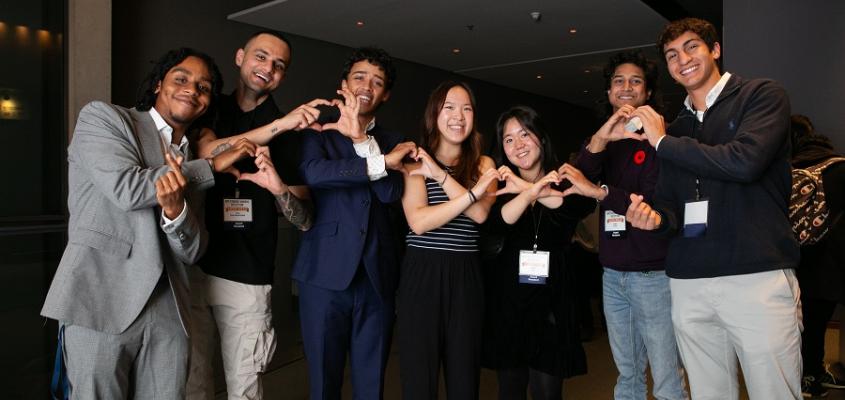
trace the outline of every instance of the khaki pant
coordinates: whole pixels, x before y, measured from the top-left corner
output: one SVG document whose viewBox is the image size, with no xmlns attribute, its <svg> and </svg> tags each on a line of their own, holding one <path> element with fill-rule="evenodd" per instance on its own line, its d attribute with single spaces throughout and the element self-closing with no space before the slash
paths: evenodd
<svg viewBox="0 0 845 400">
<path fill-rule="evenodd" d="M 737 367 L 741 366 L 750 400 L 801 399 L 801 321 L 798 284 L 793 269 L 784 269 L 741 275 L 695 279 L 671 279 L 672 317 L 679 350 L 689 378 L 692 398 L 698 400 L 731 400 L 739 398 Z"/>
<path fill-rule="evenodd" d="M 193 268 L 191 279 L 192 313 L 191 355 L 186 394 L 188 400 L 209 400 L 214 398 L 212 360 L 215 344 L 214 330 L 215 324 L 219 333 L 222 358 L 229 400 L 242 399 L 263 399 L 261 376 L 272 358 L 276 343 L 271 310 L 271 285 L 252 285 L 240 283 L 205 274 L 198 268 Z"/>
</svg>

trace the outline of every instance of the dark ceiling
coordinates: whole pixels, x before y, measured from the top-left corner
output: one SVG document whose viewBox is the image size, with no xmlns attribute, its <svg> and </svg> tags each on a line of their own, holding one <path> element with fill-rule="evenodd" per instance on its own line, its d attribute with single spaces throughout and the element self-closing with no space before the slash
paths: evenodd
<svg viewBox="0 0 845 400">
<path fill-rule="evenodd" d="M 376 44 L 396 57 L 450 71 L 470 77 L 591 108 L 600 107 L 606 100 L 601 70 L 608 57 L 619 50 L 640 49 L 656 61 L 659 56 L 653 42 L 667 21 L 687 16 L 695 16 L 710 20 L 721 30 L 722 2 L 682 0 L 673 1 L 637 0 L 596 0 L 586 1 L 534 0 L 518 1 L 496 0 L 437 0 L 417 1 L 395 0 L 275 0 L 230 15 L 228 19 L 351 47 Z M 661 64 L 661 86 L 667 110 L 676 110 L 685 95 L 683 89 L 671 81 Z"/>
</svg>

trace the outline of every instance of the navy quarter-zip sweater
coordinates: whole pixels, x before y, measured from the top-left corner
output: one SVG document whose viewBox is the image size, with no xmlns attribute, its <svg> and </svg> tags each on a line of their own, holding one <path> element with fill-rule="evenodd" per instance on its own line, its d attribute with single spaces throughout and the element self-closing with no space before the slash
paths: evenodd
<svg viewBox="0 0 845 400">
<path fill-rule="evenodd" d="M 672 237 L 666 259 L 667 276 L 680 279 L 704 278 L 745 274 L 796 267 L 799 260 L 799 248 L 788 219 L 788 205 L 791 187 L 789 130 L 790 126 L 790 104 L 785 90 L 774 81 L 761 79 L 746 80 L 734 75 L 700 121 L 685 107 L 667 129 L 667 135 L 658 146 L 657 153 L 660 162 L 660 174 L 655 192 L 655 207 L 665 219 L 659 229 Z M 685 238 L 682 233 L 685 203 L 696 198 L 696 185 L 702 199 L 709 200 L 706 233 L 702 237 Z"/>
</svg>

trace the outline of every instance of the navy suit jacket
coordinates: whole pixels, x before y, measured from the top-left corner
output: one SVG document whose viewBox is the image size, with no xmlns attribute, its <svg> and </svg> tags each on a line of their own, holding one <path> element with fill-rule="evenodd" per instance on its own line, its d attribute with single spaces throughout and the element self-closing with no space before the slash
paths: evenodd
<svg viewBox="0 0 845 400">
<path fill-rule="evenodd" d="M 399 262 L 396 235 L 389 217 L 389 204 L 400 199 L 403 191 L 403 178 L 400 172 L 388 170 L 388 176 L 372 182 L 368 178 L 366 160 L 356 154 L 351 140 L 334 130 L 320 132 L 308 132 L 305 136 L 302 148 L 301 176 L 309 187 L 315 207 L 315 222 L 311 229 L 304 233 L 292 273 L 293 279 L 322 288 L 333 290 L 344 290 L 350 285 L 359 266 L 363 264 L 371 281 L 383 300 L 392 301 L 397 286 Z M 377 125 L 368 133 L 375 137 L 383 154 L 387 154 L 403 139 L 401 135 L 387 131 Z"/>
</svg>

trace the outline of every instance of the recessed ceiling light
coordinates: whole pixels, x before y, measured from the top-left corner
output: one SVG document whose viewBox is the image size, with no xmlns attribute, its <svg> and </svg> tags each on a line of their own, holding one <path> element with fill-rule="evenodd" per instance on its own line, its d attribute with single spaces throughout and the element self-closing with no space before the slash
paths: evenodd
<svg viewBox="0 0 845 400">
<path fill-rule="evenodd" d="M 591 71 L 590 69 L 586 69 L 585 68 L 584 73 L 590 73 Z"/>
<path fill-rule="evenodd" d="M 359 28 L 364 26 L 365 25 L 364 21 L 360 21 L 360 20 L 356 22 L 356 26 L 359 27 Z"/>
<path fill-rule="evenodd" d="M 582 92 L 586 94 L 590 92 L 588 90 L 584 90 L 584 91 Z"/>
<path fill-rule="evenodd" d="M 569 33 L 574 34 L 578 31 L 577 30 L 576 28 L 570 28 L 569 31 Z"/>
<path fill-rule="evenodd" d="M 537 76 L 536 74 L 536 79 L 543 79 L 543 75 L 539 74 Z"/>
<path fill-rule="evenodd" d="M 452 51 L 453 54 L 459 54 L 461 51 L 461 49 L 459 48 L 453 48 Z"/>
</svg>

